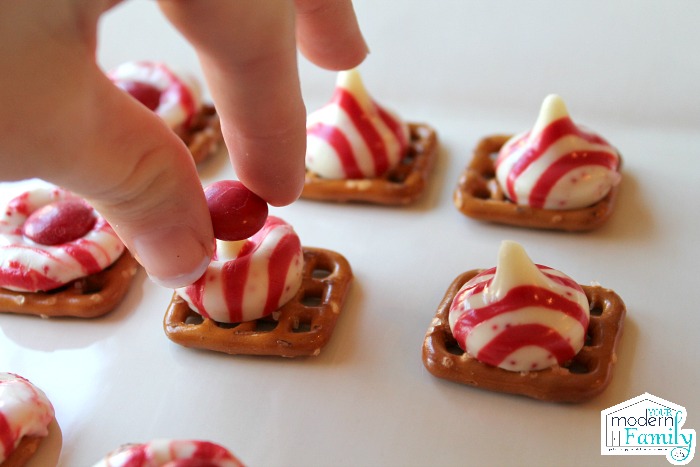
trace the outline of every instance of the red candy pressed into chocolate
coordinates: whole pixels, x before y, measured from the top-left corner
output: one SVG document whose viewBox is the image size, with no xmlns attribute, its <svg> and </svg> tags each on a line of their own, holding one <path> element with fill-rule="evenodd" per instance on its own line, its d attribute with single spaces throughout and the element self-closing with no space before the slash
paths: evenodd
<svg viewBox="0 0 700 467">
<path fill-rule="evenodd" d="M 140 102 L 150 110 L 153 111 L 159 106 L 162 93 L 157 87 L 147 83 L 136 81 L 117 81 L 115 84 Z"/>
<path fill-rule="evenodd" d="M 84 202 L 77 200 L 65 200 L 49 204 L 33 212 L 24 223 L 22 231 L 25 236 L 37 243 L 44 245 L 56 245 L 69 242 L 82 237 L 94 227 L 96 220 L 93 209 Z"/>
<path fill-rule="evenodd" d="M 210 212 L 215 236 L 218 240 L 233 241 L 246 239 L 258 232 L 264 225 L 268 215 L 268 207 L 265 201 L 247 188 L 241 182 L 228 180 L 216 182 L 205 188 L 205 194 Z"/>
</svg>

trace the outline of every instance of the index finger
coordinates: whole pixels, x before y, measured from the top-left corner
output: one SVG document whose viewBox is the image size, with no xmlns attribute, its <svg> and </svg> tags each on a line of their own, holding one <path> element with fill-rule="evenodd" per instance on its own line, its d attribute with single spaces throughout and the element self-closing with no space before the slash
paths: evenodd
<svg viewBox="0 0 700 467">
<path fill-rule="evenodd" d="M 238 176 L 245 185 L 272 205 L 287 205 L 299 196 L 304 182 L 305 124 L 305 110 L 301 95 L 296 58 L 294 7 L 291 2 L 275 0 L 239 0 L 231 1 L 209 0 L 159 0 L 160 7 L 169 19 L 195 47 L 220 116 L 225 139 L 234 168 Z"/>
</svg>

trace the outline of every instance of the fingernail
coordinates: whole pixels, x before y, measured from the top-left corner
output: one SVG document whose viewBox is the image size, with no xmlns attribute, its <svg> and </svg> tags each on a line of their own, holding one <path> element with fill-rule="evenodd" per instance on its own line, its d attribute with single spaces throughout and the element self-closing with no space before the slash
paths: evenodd
<svg viewBox="0 0 700 467">
<path fill-rule="evenodd" d="M 132 242 L 135 256 L 145 269 L 152 280 L 163 287 L 172 288 L 182 287 L 193 283 L 203 275 L 211 260 L 208 250 L 190 228 L 180 225 L 160 228 L 135 237 Z"/>
</svg>

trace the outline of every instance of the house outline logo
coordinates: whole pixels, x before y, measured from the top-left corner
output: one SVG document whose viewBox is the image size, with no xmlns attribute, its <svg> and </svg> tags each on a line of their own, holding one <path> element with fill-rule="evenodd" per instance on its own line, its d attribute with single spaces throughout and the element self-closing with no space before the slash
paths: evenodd
<svg viewBox="0 0 700 467">
<path fill-rule="evenodd" d="M 672 465 L 686 465 L 693 459 L 696 445 L 696 433 L 694 429 L 682 429 L 688 413 L 684 407 L 648 393 L 641 395 L 601 411 L 601 455 L 664 455 Z"/>
</svg>

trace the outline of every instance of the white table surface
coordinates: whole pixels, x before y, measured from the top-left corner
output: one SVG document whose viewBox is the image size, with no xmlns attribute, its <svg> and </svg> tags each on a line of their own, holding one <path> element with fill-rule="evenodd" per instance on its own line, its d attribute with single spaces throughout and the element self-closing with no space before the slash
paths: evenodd
<svg viewBox="0 0 700 467">
<path fill-rule="evenodd" d="M 293 360 L 231 356 L 187 349 L 168 341 L 161 322 L 172 292 L 151 283 L 141 271 L 123 303 L 113 313 L 96 320 L 52 320 L 0 315 L 0 370 L 22 374 L 44 389 L 55 406 L 58 424 L 42 449 L 39 466 L 57 461 L 62 466 L 88 466 L 122 443 L 166 437 L 208 439 L 226 445 L 250 466 L 379 465 L 667 465 L 663 457 L 600 457 L 600 411 L 646 392 L 687 407 L 686 428 L 700 428 L 698 309 L 700 162 L 700 94 L 697 87 L 700 3 L 637 1 L 587 2 L 526 2 L 363 0 L 355 4 L 372 52 L 360 69 L 373 96 L 408 120 L 429 122 L 439 130 L 441 150 L 427 195 L 413 207 L 393 208 L 300 201 L 271 211 L 293 223 L 304 245 L 330 248 L 348 257 L 356 277 L 331 343 L 315 358 Z M 580 405 L 552 404 L 479 390 L 433 378 L 422 366 L 420 351 L 424 334 L 450 281 L 464 270 L 495 265 L 498 244 L 505 238 L 520 241 L 535 261 L 563 270 L 581 283 L 597 282 L 618 292 L 629 311 L 612 383 L 601 396 Z M 486 224 L 465 218 L 452 205 L 451 194 L 477 140 L 486 134 L 521 131 L 533 124 L 541 99 L 551 91 L 563 95 L 575 120 L 596 129 L 624 154 L 624 176 L 615 214 L 600 230 L 583 234 L 544 232 Z M 160 16 L 153 2 L 132 0 L 106 15 L 101 23 L 99 61 L 106 69 L 131 59 L 157 59 L 199 75 L 195 54 Z M 329 99 L 335 76 L 300 59 L 303 88 L 309 110 Z M 199 167 L 203 183 L 235 176 L 223 152 Z"/>
</svg>

